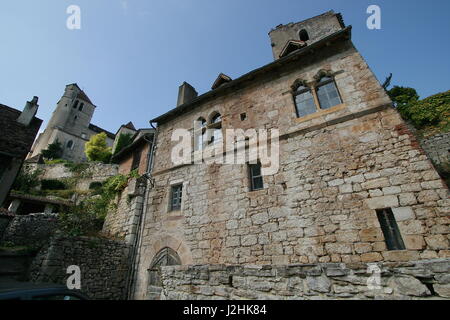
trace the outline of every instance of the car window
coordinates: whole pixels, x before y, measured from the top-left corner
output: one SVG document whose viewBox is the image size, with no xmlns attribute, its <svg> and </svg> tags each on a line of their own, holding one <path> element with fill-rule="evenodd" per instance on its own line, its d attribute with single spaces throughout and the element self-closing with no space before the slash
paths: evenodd
<svg viewBox="0 0 450 320">
<path fill-rule="evenodd" d="M 82 300 L 78 297 L 73 295 L 45 295 L 43 296 L 37 296 L 33 297 L 33 300 Z"/>
</svg>

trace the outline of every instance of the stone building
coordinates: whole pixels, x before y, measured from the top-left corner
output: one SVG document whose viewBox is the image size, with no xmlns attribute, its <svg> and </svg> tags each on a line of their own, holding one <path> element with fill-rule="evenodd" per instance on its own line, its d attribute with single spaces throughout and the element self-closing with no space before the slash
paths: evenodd
<svg viewBox="0 0 450 320">
<path fill-rule="evenodd" d="M 118 173 L 126 176 L 135 170 L 140 177 L 139 179 L 131 177 L 128 184 L 124 190 L 117 196 L 115 204 L 107 216 L 103 228 L 103 233 L 117 238 L 124 239 L 128 244 L 132 244 L 135 240 L 138 230 L 138 222 L 142 214 L 144 198 L 144 192 L 147 181 L 145 174 L 147 173 L 150 162 L 151 152 L 154 135 L 154 129 L 138 129 L 132 137 L 132 142 L 113 156 L 112 161 L 118 164 Z M 126 126 L 130 129 L 130 123 Z"/>
<path fill-rule="evenodd" d="M 87 160 L 84 151 L 85 142 L 89 141 L 90 137 L 104 131 L 107 135 L 107 144 L 112 147 L 114 142 L 115 136 L 114 134 L 91 123 L 92 118 L 96 107 L 85 93 L 76 83 L 66 86 L 64 94 L 59 101 L 45 130 L 39 136 L 35 142 L 28 158 L 37 156 L 51 144 L 57 141 L 61 143 L 63 148 L 62 159 L 77 162 L 82 162 Z"/>
<path fill-rule="evenodd" d="M 38 98 L 34 97 L 31 102 L 27 102 L 23 112 L 0 104 L 0 126 L 1 130 L 0 141 L 0 207 L 2 206 L 19 171 L 30 149 L 43 121 L 35 117 L 38 107 Z"/>
</svg>

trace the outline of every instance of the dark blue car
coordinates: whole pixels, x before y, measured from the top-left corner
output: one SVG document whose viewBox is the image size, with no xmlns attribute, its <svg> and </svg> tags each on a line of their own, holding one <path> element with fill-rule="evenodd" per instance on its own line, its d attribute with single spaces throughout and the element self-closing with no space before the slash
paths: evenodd
<svg viewBox="0 0 450 320">
<path fill-rule="evenodd" d="M 0 284 L 0 300 L 88 300 L 88 297 L 77 290 L 71 290 L 62 285 L 50 284 L 40 284 L 21 282 L 13 282 L 11 283 Z"/>
</svg>

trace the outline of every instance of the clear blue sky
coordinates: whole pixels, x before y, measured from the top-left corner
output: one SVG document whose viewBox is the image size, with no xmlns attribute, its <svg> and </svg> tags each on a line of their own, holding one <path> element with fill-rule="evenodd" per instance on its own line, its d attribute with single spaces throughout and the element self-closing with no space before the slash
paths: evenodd
<svg viewBox="0 0 450 320">
<path fill-rule="evenodd" d="M 94 116 L 93 123 L 113 132 L 122 124 L 132 120 L 137 127 L 148 127 L 149 120 L 173 108 L 176 102 L 178 86 L 184 81 L 191 83 L 200 94 L 208 91 L 220 71 L 235 78 L 272 61 L 268 31 L 281 23 L 296 22 L 322 13 L 331 9 L 342 13 L 346 24 L 353 26 L 353 41 L 381 82 L 391 71 L 394 75 L 393 84 L 415 87 L 422 97 L 450 89 L 450 1 L 446 0 L 339 0 L 294 0 L 69 0 L 1 0 L 0 6 L 0 103 L 21 109 L 33 95 L 39 96 L 40 106 L 38 116 L 47 122 L 66 84 L 77 82 L 98 107 Z M 66 8 L 73 3 L 81 7 L 81 30 L 70 31 L 66 27 Z M 366 9 L 371 4 L 380 5 L 382 12 L 382 30 L 368 30 Z"/>
</svg>

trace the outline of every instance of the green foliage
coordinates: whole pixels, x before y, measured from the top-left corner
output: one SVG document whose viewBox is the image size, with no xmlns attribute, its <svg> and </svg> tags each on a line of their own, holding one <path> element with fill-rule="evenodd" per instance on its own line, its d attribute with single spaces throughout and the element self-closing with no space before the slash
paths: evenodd
<svg viewBox="0 0 450 320">
<path fill-rule="evenodd" d="M 115 204 L 113 202 L 116 196 L 126 188 L 130 179 L 138 177 L 137 171 L 136 170 L 127 175 L 117 175 L 109 178 L 100 188 L 95 190 L 95 195 L 86 199 L 76 206 L 71 208 L 65 213 L 61 214 L 60 221 L 61 230 L 67 234 L 72 236 L 91 235 L 98 233 L 101 229 L 105 218 L 109 209 L 114 208 Z"/>
<path fill-rule="evenodd" d="M 127 134 L 120 134 L 120 135 L 117 142 L 116 148 L 114 152 L 114 155 L 117 154 L 126 147 L 132 143 L 132 135 L 129 133 L 125 133 Z"/>
<path fill-rule="evenodd" d="M 414 88 L 406 87 L 394 86 L 393 88 L 388 91 L 388 94 L 391 99 L 396 107 L 399 108 L 403 107 L 419 100 L 419 96 Z"/>
<path fill-rule="evenodd" d="M 89 189 L 92 190 L 98 190 L 102 188 L 103 184 L 102 182 L 91 182 L 89 186 Z"/>
<path fill-rule="evenodd" d="M 448 131 L 450 126 L 450 91 L 437 94 L 419 101 L 416 101 L 397 107 L 402 117 L 410 121 L 417 129 L 421 129 L 433 127 L 439 129 L 440 132 Z"/>
<path fill-rule="evenodd" d="M 54 180 L 41 180 L 41 189 L 44 190 L 63 190 L 67 189 L 67 187 L 62 181 L 52 179 Z"/>
<path fill-rule="evenodd" d="M 60 158 L 62 155 L 62 151 L 63 151 L 61 143 L 57 140 L 54 143 L 50 144 L 46 150 L 42 150 L 42 156 L 47 159 L 51 160 Z"/>
<path fill-rule="evenodd" d="M 40 182 L 38 178 L 41 173 L 41 170 L 36 170 L 32 171 L 25 167 L 21 169 L 17 176 L 12 188 L 12 190 L 17 191 L 21 193 L 29 193 L 34 189 L 39 186 Z"/>
<path fill-rule="evenodd" d="M 100 161 L 104 163 L 109 163 L 112 154 L 111 152 L 111 148 L 107 145 L 106 141 L 107 135 L 103 131 L 102 133 L 92 136 L 90 140 L 85 144 L 85 153 L 87 157 L 91 161 Z"/>
<path fill-rule="evenodd" d="M 48 165 L 60 164 L 64 164 L 69 162 L 66 160 L 60 159 L 56 159 L 50 160 L 46 159 L 45 161 L 44 159 L 44 163 Z"/>
</svg>

